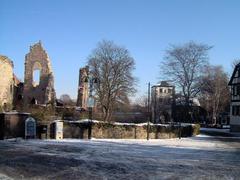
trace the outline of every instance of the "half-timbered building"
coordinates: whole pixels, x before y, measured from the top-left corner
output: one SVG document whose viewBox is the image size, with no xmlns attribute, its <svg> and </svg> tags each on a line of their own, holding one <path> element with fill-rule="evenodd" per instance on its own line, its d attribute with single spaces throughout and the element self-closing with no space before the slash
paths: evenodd
<svg viewBox="0 0 240 180">
<path fill-rule="evenodd" d="M 236 65 L 230 80 L 229 82 L 229 86 L 231 86 L 231 98 L 230 115 L 230 128 L 232 132 L 240 132 L 240 63 Z"/>
</svg>

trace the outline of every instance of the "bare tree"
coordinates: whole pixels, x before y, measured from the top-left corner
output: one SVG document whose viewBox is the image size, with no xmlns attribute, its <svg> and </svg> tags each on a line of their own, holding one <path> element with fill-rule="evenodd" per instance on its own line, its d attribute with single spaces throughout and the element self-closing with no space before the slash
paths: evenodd
<svg viewBox="0 0 240 180">
<path fill-rule="evenodd" d="M 225 73 L 222 67 L 223 66 L 209 66 L 205 71 L 205 75 L 202 77 L 200 82 L 201 86 L 200 90 L 201 90 L 200 96 L 200 100 L 202 105 L 207 111 L 209 115 L 212 119 L 213 124 L 216 124 L 217 116 L 218 118 L 219 113 L 224 111 L 229 104 L 230 102 L 230 90 L 228 86 L 228 78 L 227 73 Z"/>
<path fill-rule="evenodd" d="M 199 89 L 197 85 L 198 81 L 202 74 L 204 66 L 208 65 L 208 51 L 211 47 L 207 45 L 203 44 L 197 44 L 194 42 L 190 42 L 181 46 L 177 46 L 173 45 L 166 51 L 166 55 L 162 64 L 161 65 L 161 70 L 163 75 L 174 82 L 177 87 L 181 89 L 185 100 L 185 103 L 188 107 L 190 104 L 190 99 L 194 97 L 199 93 Z"/>
<path fill-rule="evenodd" d="M 90 70 L 94 77 L 98 79 L 100 83 L 96 83 L 95 87 L 96 89 L 97 100 L 101 108 L 102 112 L 104 116 L 103 117 L 104 121 L 110 121 L 113 112 L 115 107 L 119 103 L 129 102 L 128 96 L 136 91 L 134 87 L 136 80 L 133 76 L 132 73 L 135 67 L 134 59 L 130 55 L 129 51 L 122 47 L 116 45 L 111 41 L 101 41 L 96 48 L 92 53 L 89 58 L 88 63 Z"/>
<path fill-rule="evenodd" d="M 147 109 L 148 103 L 148 99 L 147 95 L 143 95 L 135 99 L 134 104 L 137 105 L 141 106 L 142 107 Z"/>
<path fill-rule="evenodd" d="M 240 59 L 235 59 L 234 61 L 233 59 L 232 65 L 232 69 L 234 69 L 236 65 L 240 63 Z"/>
<path fill-rule="evenodd" d="M 131 106 L 131 110 L 137 112 L 142 112 L 147 113 L 148 109 L 148 99 L 147 95 L 143 95 L 138 97 L 132 102 Z"/>
<path fill-rule="evenodd" d="M 64 94 L 60 96 L 60 100 L 62 101 L 64 105 L 72 105 L 73 102 L 70 96 L 71 95 L 65 94 Z"/>
</svg>

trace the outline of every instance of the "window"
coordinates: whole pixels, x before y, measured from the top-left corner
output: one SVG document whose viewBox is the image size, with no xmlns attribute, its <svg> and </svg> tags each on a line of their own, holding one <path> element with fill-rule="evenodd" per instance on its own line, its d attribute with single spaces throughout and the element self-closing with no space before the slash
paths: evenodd
<svg viewBox="0 0 240 180">
<path fill-rule="evenodd" d="M 238 84 L 237 89 L 237 94 L 235 95 L 240 95 L 240 86 Z"/>
<path fill-rule="evenodd" d="M 40 70 L 36 69 L 38 70 L 34 70 L 33 75 L 33 84 L 34 86 L 38 86 L 40 81 L 40 73 L 41 75 Z"/>
<path fill-rule="evenodd" d="M 234 117 L 235 113 L 235 106 L 232 106 L 232 114 Z"/>
<path fill-rule="evenodd" d="M 240 95 L 240 85 L 235 85 L 237 86 L 233 86 L 233 95 L 235 96 Z"/>
<path fill-rule="evenodd" d="M 240 106 L 232 106 L 232 115 L 235 116 L 240 116 Z"/>
<path fill-rule="evenodd" d="M 232 90 L 233 92 L 231 93 L 235 96 L 240 95 L 240 86 L 238 84 L 237 86 L 233 86 Z"/>
<path fill-rule="evenodd" d="M 235 96 L 237 91 L 236 90 L 236 86 L 233 86 L 232 90 L 233 88 L 233 95 Z"/>
<path fill-rule="evenodd" d="M 32 104 L 34 105 L 37 104 L 37 100 L 34 98 L 32 98 L 31 103 Z"/>
<path fill-rule="evenodd" d="M 168 92 L 169 94 L 172 93 L 172 89 L 168 89 Z"/>
<path fill-rule="evenodd" d="M 162 89 L 159 89 L 159 92 L 162 93 L 163 92 Z"/>
<path fill-rule="evenodd" d="M 10 92 L 12 95 L 13 91 L 13 85 L 10 85 Z"/>
<path fill-rule="evenodd" d="M 239 115 L 239 106 L 236 106 L 236 114 L 234 115 Z"/>
<path fill-rule="evenodd" d="M 17 99 L 20 100 L 24 99 L 23 98 L 22 95 L 18 95 Z"/>
<path fill-rule="evenodd" d="M 33 67 L 32 71 L 33 70 L 32 74 L 33 72 L 32 77 L 32 83 L 34 87 L 38 86 L 40 84 L 41 70 L 42 68 L 40 63 L 39 62 L 35 62 L 33 66 Z"/>
</svg>

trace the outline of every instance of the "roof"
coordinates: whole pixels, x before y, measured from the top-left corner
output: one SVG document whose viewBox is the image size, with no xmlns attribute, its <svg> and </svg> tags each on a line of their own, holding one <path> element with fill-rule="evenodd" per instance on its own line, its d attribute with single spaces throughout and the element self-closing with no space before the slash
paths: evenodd
<svg viewBox="0 0 240 180">
<path fill-rule="evenodd" d="M 229 82 L 228 84 L 229 86 L 234 84 L 232 83 L 234 78 L 234 76 L 239 68 L 240 68 L 240 63 L 238 63 L 235 67 Z"/>
<path fill-rule="evenodd" d="M 169 82 L 165 81 L 161 81 L 159 84 L 151 86 L 154 87 L 174 87 L 174 85 L 171 85 Z"/>
</svg>

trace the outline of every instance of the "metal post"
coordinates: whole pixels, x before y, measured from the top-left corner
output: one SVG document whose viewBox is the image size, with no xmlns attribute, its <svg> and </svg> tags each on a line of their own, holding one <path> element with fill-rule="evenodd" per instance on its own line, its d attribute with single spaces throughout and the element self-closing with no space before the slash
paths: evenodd
<svg viewBox="0 0 240 180">
<path fill-rule="evenodd" d="M 90 119 L 88 133 L 88 139 L 91 139 L 92 133 L 92 107 L 89 107 L 89 119 Z"/>
<path fill-rule="evenodd" d="M 179 122 L 179 133 L 178 131 L 179 135 L 179 139 L 181 139 L 181 133 L 182 135 L 181 128 L 181 122 Z"/>
<path fill-rule="evenodd" d="M 147 140 L 149 140 L 149 136 L 150 124 L 150 81 L 148 84 L 148 118 L 147 131 Z"/>
<path fill-rule="evenodd" d="M 89 124 L 88 135 L 88 139 L 91 139 L 92 133 L 92 115 L 93 117 L 92 112 L 93 114 L 92 110 L 93 111 L 92 107 L 89 107 L 89 120 L 90 120 Z M 90 75 L 89 80 L 89 98 L 92 98 L 93 84 L 93 79 Z"/>
</svg>

